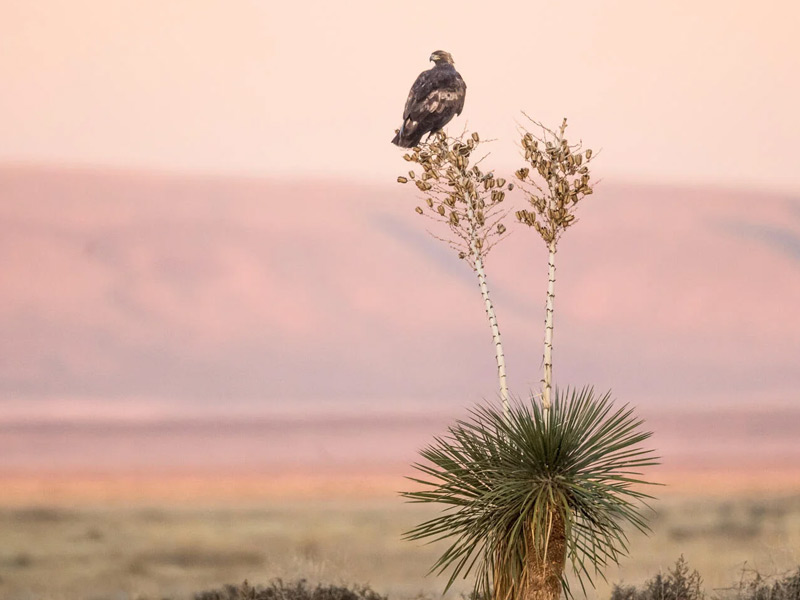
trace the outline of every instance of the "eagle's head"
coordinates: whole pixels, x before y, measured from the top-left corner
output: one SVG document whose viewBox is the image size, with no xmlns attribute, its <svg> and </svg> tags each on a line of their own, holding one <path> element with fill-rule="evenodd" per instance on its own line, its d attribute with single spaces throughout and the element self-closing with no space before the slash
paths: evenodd
<svg viewBox="0 0 800 600">
<path fill-rule="evenodd" d="M 437 65 L 443 63 L 450 64 L 454 64 L 451 54 L 445 51 L 441 50 L 437 50 L 432 53 L 429 60 L 433 62 Z"/>
</svg>

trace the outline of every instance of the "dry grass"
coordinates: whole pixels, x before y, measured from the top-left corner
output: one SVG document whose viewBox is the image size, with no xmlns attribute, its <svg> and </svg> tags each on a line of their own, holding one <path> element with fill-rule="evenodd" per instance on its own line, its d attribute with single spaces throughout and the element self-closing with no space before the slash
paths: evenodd
<svg viewBox="0 0 800 600">
<path fill-rule="evenodd" d="M 264 583 L 277 577 L 287 580 L 305 578 L 313 582 L 370 584 L 376 591 L 392 598 L 413 598 L 419 595 L 439 596 L 444 581 L 424 575 L 441 548 L 402 542 L 400 534 L 431 514 L 431 508 L 404 504 L 398 498 L 365 502 L 282 501 L 256 507 L 181 508 L 177 506 L 144 508 L 0 508 L 0 597 L 10 600 L 40 598 L 64 600 L 77 599 L 191 598 L 194 592 L 244 580 Z M 660 570 L 669 568 L 681 553 L 703 576 L 707 590 L 735 583 L 744 563 L 767 574 L 789 570 L 800 564 L 800 496 L 784 496 L 771 499 L 665 500 L 657 504 L 652 537 L 633 536 L 632 555 L 620 569 L 609 572 L 610 582 L 640 583 Z M 609 598 L 610 586 L 602 582 L 590 597 Z M 456 597 L 470 587 L 463 581 L 449 596 Z"/>
</svg>

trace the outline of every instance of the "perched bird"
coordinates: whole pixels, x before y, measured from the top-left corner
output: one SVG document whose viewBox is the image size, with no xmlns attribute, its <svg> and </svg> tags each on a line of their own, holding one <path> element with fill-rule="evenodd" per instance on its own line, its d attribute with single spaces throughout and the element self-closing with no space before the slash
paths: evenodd
<svg viewBox="0 0 800 600">
<path fill-rule="evenodd" d="M 452 56 L 448 52 L 437 50 L 429 57 L 435 66 L 420 74 L 411 88 L 403 113 L 403 124 L 392 141 L 397 146 L 409 148 L 418 145 L 424 133 L 430 134 L 440 130 L 455 116 L 462 112 L 465 98 L 466 86 L 461 76 L 455 69 Z"/>
</svg>

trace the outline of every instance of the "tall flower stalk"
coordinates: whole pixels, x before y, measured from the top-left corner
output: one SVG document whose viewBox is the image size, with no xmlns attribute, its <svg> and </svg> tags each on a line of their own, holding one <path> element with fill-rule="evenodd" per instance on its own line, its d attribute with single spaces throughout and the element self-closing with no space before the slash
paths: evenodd
<svg viewBox="0 0 800 600">
<path fill-rule="evenodd" d="M 545 308 L 545 325 L 542 388 L 542 405 L 545 411 L 550 410 L 553 381 L 553 340 L 556 269 L 556 257 L 559 241 L 565 230 L 574 224 L 577 205 L 585 196 L 591 194 L 589 165 L 593 155 L 591 148 L 583 151 L 581 142 L 571 145 L 565 136 L 567 120 L 563 120 L 560 128 L 553 130 L 528 117 L 537 129 L 537 133 L 531 133 L 524 129 L 521 142 L 526 160 L 530 166 L 519 169 L 515 174 L 532 210 L 525 209 L 515 212 L 518 221 L 535 229 L 548 248 L 548 281 Z"/>
<path fill-rule="evenodd" d="M 419 174 L 413 169 L 405 176 L 397 177 L 400 183 L 413 182 L 424 195 L 425 204 L 415 208 L 417 213 L 443 223 L 446 234 L 431 234 L 445 243 L 467 262 L 476 274 L 495 349 L 500 397 L 506 416 L 510 410 L 505 358 L 497 316 L 490 295 L 484 263 L 488 252 L 507 233 L 502 221 L 507 213 L 502 206 L 506 190 L 513 189 L 513 185 L 489 172 L 483 172 L 477 164 L 470 166 L 471 157 L 481 144 L 478 133 L 451 138 L 442 132 L 438 132 L 403 156 L 405 160 L 417 164 L 423 170 Z"/>
</svg>

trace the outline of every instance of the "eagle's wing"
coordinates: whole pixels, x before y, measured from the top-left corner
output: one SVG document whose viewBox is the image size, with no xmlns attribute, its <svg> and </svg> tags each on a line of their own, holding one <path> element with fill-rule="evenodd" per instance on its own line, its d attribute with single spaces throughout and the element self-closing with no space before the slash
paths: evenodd
<svg viewBox="0 0 800 600">
<path fill-rule="evenodd" d="M 466 85 L 459 73 L 456 73 L 456 87 L 458 95 L 457 102 L 455 109 L 455 114 L 460 115 L 463 109 L 465 101 L 466 89 Z"/>
<path fill-rule="evenodd" d="M 415 81 L 410 90 L 403 112 L 403 120 L 408 119 L 413 113 L 417 113 L 420 105 L 435 87 L 433 73 L 433 69 L 421 73 Z"/>
<path fill-rule="evenodd" d="M 441 113 L 447 110 L 454 110 L 455 114 L 459 114 L 463 110 L 466 86 L 461 77 L 458 73 L 454 73 L 454 77 L 442 74 L 435 69 L 431 69 L 420 74 L 411 89 L 404 108 L 403 116 L 404 120 L 419 121 L 423 116 L 435 113 Z"/>
</svg>

